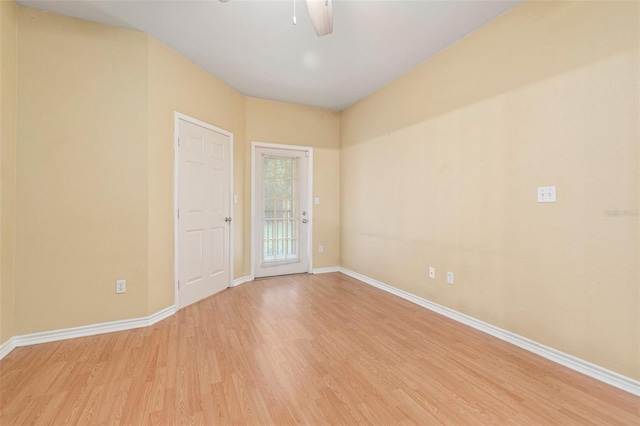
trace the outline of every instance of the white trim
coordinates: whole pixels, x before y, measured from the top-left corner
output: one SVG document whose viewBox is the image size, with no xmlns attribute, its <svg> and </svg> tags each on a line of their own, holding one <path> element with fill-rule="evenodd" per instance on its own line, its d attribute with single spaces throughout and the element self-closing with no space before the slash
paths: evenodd
<svg viewBox="0 0 640 426">
<path fill-rule="evenodd" d="M 0 360 L 1 360 L 14 349 L 17 347 L 16 342 L 16 338 L 15 336 L 10 338 L 6 341 L 4 343 L 0 344 Z"/>
<path fill-rule="evenodd" d="M 246 275 L 248 276 L 245 276 L 235 279 L 232 284 L 233 287 L 238 286 L 247 282 L 253 281 L 253 279 L 250 275 Z"/>
<path fill-rule="evenodd" d="M 50 342 L 114 332 L 146 327 L 150 326 L 173 315 L 176 311 L 175 306 L 170 306 L 149 316 L 145 317 L 101 323 L 76 327 L 22 335 L 13 337 L 0 346 L 0 360 L 15 348 L 18 347 Z"/>
<path fill-rule="evenodd" d="M 514 333 L 484 322 L 472 317 L 422 298 L 340 266 L 339 271 L 358 280 L 409 301 L 432 311 L 481 331 L 559 364 L 590 377 L 640 397 L 640 382 L 574 356 L 560 351 Z"/>
<path fill-rule="evenodd" d="M 333 267 L 314 268 L 312 273 L 315 274 L 321 274 L 328 273 L 339 272 L 339 267 L 335 266 L 331 266 Z"/>
<path fill-rule="evenodd" d="M 234 150 L 234 138 L 233 133 L 187 115 L 174 111 L 174 213 L 174 306 L 179 307 L 179 295 L 178 286 L 179 272 L 178 219 L 179 197 L 178 191 L 179 149 L 179 121 L 182 120 L 188 122 L 224 135 L 229 137 L 230 141 L 229 156 L 229 212 L 231 218 L 234 219 L 234 170 L 233 166 L 234 162 L 233 158 Z M 228 287 L 233 287 L 234 243 L 234 221 L 229 226 L 229 280 Z"/>
<path fill-rule="evenodd" d="M 179 306 L 179 291 L 178 287 L 179 273 L 179 252 L 178 241 L 179 233 L 178 220 L 179 198 L 179 194 L 178 190 L 179 186 L 178 178 L 179 162 L 179 118 L 182 114 L 174 111 L 174 168 L 173 172 L 174 178 L 174 189 L 173 193 L 174 197 L 173 209 L 174 211 L 174 221 L 173 225 L 174 229 L 174 236 L 173 240 L 174 248 L 174 306 Z"/>
<path fill-rule="evenodd" d="M 234 280 L 233 276 L 234 272 L 234 228 L 237 221 L 233 221 L 235 212 L 234 195 L 234 137 L 232 132 L 228 132 L 230 142 L 229 153 L 229 217 L 233 220 L 229 225 L 229 287 L 233 286 Z"/>
<path fill-rule="evenodd" d="M 251 280 L 255 279 L 255 255 L 253 247 L 255 240 L 255 150 L 257 147 L 278 149 L 304 151 L 308 152 L 308 181 L 307 188 L 308 219 L 312 225 L 308 229 L 308 241 L 307 245 L 308 267 L 307 273 L 313 273 L 313 227 L 314 223 L 313 218 L 313 147 L 307 146 L 280 144 L 252 141 L 251 150 L 251 177 L 250 175 L 251 192 Z"/>
<path fill-rule="evenodd" d="M 255 278 L 255 271 L 254 267 L 255 263 L 255 255 L 254 251 L 255 237 L 255 180 L 255 142 L 252 142 L 251 151 L 251 155 L 250 162 L 251 160 L 250 183 L 250 245 L 249 243 L 250 251 L 250 267 L 251 279 L 254 280 Z"/>
</svg>

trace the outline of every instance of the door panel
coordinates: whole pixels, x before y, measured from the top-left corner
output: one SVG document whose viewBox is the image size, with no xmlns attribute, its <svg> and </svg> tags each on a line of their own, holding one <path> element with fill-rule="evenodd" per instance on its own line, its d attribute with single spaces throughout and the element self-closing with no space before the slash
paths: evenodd
<svg viewBox="0 0 640 426">
<path fill-rule="evenodd" d="M 228 287 L 230 283 L 230 223 L 224 220 L 230 216 L 230 166 L 229 161 L 231 141 L 229 136 L 184 120 L 179 120 L 179 139 L 178 202 L 179 206 L 178 231 L 179 306 L 183 307 L 209 296 Z"/>
<path fill-rule="evenodd" d="M 212 229 L 209 234 L 209 243 L 212 249 L 211 254 L 211 258 L 209 274 L 214 275 L 223 272 L 224 268 L 224 262 L 223 264 L 225 247 L 224 240 L 224 233 L 222 229 Z"/>
<path fill-rule="evenodd" d="M 187 251 L 190 255 L 185 258 L 185 272 L 186 284 L 202 279 L 203 275 L 202 266 L 203 268 L 202 249 L 203 245 L 202 236 L 202 230 L 194 230 L 190 231 L 187 231 L 185 236 L 186 242 L 186 247 Z"/>
<path fill-rule="evenodd" d="M 308 179 L 309 161 L 308 150 L 286 149 L 263 147 L 254 147 L 254 231 L 254 276 L 261 277 L 308 272 L 310 263 L 308 247 L 311 214 L 308 203 Z"/>
</svg>

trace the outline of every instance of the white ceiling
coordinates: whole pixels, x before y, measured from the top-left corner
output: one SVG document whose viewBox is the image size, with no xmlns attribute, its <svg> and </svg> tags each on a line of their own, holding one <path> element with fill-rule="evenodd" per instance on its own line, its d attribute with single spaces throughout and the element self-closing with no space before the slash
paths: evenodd
<svg viewBox="0 0 640 426">
<path fill-rule="evenodd" d="M 294 0 L 234 0 L 224 3 L 217 0 L 196 1 L 192 0 L 17 0 L 22 5 L 92 21 L 143 31 L 163 42 L 245 95 L 340 110 L 363 98 L 486 23 L 518 4 L 521 0 L 508 1 L 456 0 L 433 1 L 429 0 L 393 0 L 383 1 L 361 0 L 333 0 L 334 33 L 320 38 L 315 35 L 304 0 L 296 0 L 297 26 L 292 23 Z"/>
</svg>

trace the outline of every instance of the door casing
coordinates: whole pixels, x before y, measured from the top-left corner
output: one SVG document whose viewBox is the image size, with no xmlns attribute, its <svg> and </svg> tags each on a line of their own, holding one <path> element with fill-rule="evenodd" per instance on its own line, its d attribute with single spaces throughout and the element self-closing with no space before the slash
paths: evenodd
<svg viewBox="0 0 640 426">
<path fill-rule="evenodd" d="M 305 151 L 309 153 L 308 177 L 307 192 L 308 215 L 310 226 L 305 227 L 308 233 L 307 245 L 308 267 L 307 273 L 313 273 L 313 242 L 312 238 L 313 234 L 313 188 L 313 147 L 293 145 L 268 143 L 253 141 L 251 152 L 251 280 L 255 280 L 255 267 L 256 263 L 254 246 L 257 231 L 256 224 L 256 202 L 255 183 L 256 177 L 255 173 L 256 147 L 262 147 L 267 148 Z"/>
</svg>

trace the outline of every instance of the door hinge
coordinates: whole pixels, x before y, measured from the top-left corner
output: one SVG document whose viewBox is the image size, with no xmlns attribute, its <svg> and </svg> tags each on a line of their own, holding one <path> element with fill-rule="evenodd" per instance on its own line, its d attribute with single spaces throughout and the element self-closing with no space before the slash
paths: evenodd
<svg viewBox="0 0 640 426">
<path fill-rule="evenodd" d="M 178 208 L 177 213 L 178 220 L 180 217 L 180 211 Z"/>
<path fill-rule="evenodd" d="M 178 280 L 178 290 L 180 290 L 180 280 Z"/>
<path fill-rule="evenodd" d="M 177 140 L 178 147 L 180 147 L 180 137 L 178 137 Z"/>
</svg>

